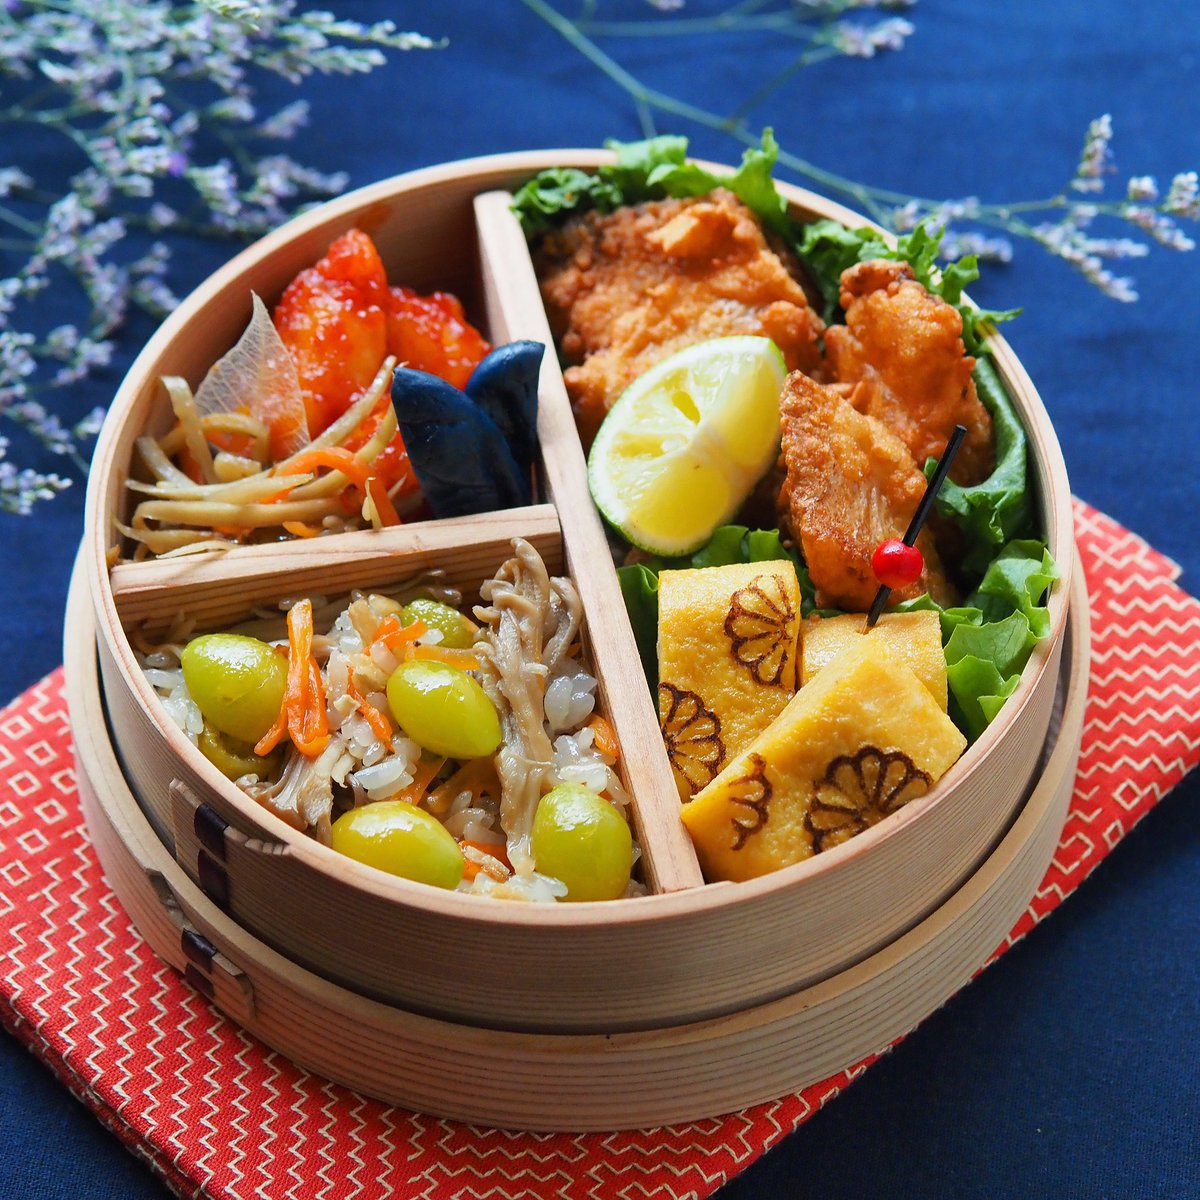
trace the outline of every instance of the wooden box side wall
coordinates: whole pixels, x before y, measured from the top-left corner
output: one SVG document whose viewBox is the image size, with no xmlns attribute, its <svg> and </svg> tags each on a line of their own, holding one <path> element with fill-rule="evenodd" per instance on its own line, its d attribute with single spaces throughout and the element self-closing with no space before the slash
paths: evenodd
<svg viewBox="0 0 1200 1200">
<path fill-rule="evenodd" d="M 118 744 L 142 748 L 122 758 L 138 795 L 156 800 L 149 814 L 193 879 L 198 879 L 199 846 L 190 824 L 177 822 L 169 804 L 169 784 L 178 778 L 234 826 L 224 848 L 231 915 L 288 956 L 333 980 L 406 1008 L 502 1028 L 552 1027 L 557 1030 L 625 1029 L 709 1018 L 788 993 L 859 961 L 926 914 L 961 882 L 1007 829 L 1011 810 L 996 803 L 994 780 L 978 771 L 922 817 L 914 803 L 889 832 L 879 826 L 824 857 L 817 870 L 798 867 L 749 885 L 711 885 L 701 893 L 621 902 L 611 921 L 582 920 L 556 909 L 557 922 L 506 921 L 501 906 L 475 900 L 474 910 L 437 904 L 424 890 L 400 913 L 391 897 L 381 897 L 369 878 L 354 880 L 352 863 L 333 873 L 320 846 L 294 846 L 295 834 L 265 813 L 258 823 L 277 826 L 276 840 L 238 831 L 244 817 L 205 773 L 207 765 L 167 745 L 133 696 L 119 706 L 110 664 L 108 694 Z M 1033 697 L 1004 745 L 1002 769 L 1025 781 L 1036 770 L 1053 695 Z M 503 968 L 495 965 L 497 934 L 504 936 Z"/>
</svg>

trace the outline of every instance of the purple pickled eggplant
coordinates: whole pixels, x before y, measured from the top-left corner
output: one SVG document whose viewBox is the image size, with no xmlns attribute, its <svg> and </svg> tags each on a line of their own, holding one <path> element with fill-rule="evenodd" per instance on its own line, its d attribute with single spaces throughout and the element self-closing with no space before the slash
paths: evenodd
<svg viewBox="0 0 1200 1200">
<path fill-rule="evenodd" d="M 529 472 L 520 468 L 506 439 L 493 418 L 463 392 L 434 375 L 401 366 L 393 372 L 392 399 L 399 427 L 413 468 L 427 502 L 435 517 L 461 516 L 530 504 L 531 500 Z"/>
<path fill-rule="evenodd" d="M 491 417 L 502 433 L 520 469 L 528 476 L 533 467 L 536 453 L 537 395 L 538 378 L 545 347 L 539 342 L 524 340 L 498 346 L 482 359 L 465 386 L 465 394 Z"/>
</svg>

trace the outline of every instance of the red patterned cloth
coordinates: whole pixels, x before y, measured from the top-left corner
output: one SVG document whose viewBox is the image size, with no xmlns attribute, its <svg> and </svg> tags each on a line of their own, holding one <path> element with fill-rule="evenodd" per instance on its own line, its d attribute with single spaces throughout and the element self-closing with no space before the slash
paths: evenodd
<svg viewBox="0 0 1200 1200">
<path fill-rule="evenodd" d="M 414 1200 L 464 1196 L 535 1200 L 554 1195 L 592 1200 L 628 1193 L 631 1178 L 640 1194 L 669 1198 L 706 1197 L 827 1103 L 871 1065 L 868 1059 L 803 1092 L 730 1115 L 684 1126 L 633 1133 L 534 1135 L 482 1130 L 389 1107 L 307 1074 L 244 1033 L 153 957 L 105 885 L 78 810 L 60 671 L 0 712 L 0 1018 L 106 1124 L 180 1195 L 347 1200 L 401 1192 Z M 1059 905 L 1200 757 L 1200 604 L 1176 586 L 1176 566 L 1112 520 L 1081 504 L 1076 507 L 1077 538 L 1088 584 L 1093 628 L 1092 674 L 1077 784 L 1066 828 L 1048 874 L 1023 918 L 993 956 L 998 956 Z"/>
</svg>

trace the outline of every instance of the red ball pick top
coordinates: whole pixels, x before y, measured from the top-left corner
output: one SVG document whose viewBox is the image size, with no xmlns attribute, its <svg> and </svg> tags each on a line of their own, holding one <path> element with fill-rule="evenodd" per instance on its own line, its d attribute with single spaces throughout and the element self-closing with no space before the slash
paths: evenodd
<svg viewBox="0 0 1200 1200">
<path fill-rule="evenodd" d="M 891 589 L 899 589 L 914 583 L 919 579 L 924 568 L 924 560 L 920 550 L 915 546 L 906 545 L 900 538 L 892 538 L 881 543 L 872 556 L 872 572 L 880 584 Z"/>
</svg>

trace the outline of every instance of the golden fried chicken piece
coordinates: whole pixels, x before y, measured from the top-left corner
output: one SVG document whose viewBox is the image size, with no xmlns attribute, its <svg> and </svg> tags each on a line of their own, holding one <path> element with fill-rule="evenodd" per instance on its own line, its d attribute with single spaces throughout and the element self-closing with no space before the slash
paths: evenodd
<svg viewBox="0 0 1200 1200">
<path fill-rule="evenodd" d="M 817 593 L 818 604 L 853 611 L 868 611 L 879 585 L 872 572 L 871 559 L 880 542 L 902 536 L 925 490 L 925 479 L 905 445 L 881 421 L 857 411 L 844 397 L 797 371 L 788 376 L 781 398 L 782 454 L 787 473 L 779 498 L 781 520 L 801 548 Z M 954 590 L 946 577 L 930 534 L 924 530 L 917 539 L 926 566 L 917 584 L 893 592 L 893 600 L 909 599 L 927 591 L 942 604 L 954 602 Z"/>
<path fill-rule="evenodd" d="M 728 191 L 719 188 L 703 198 L 667 200 L 620 208 L 608 215 L 591 212 L 544 237 L 534 250 L 534 260 L 553 330 L 564 357 L 573 364 L 564 373 L 582 438 L 589 444 L 606 412 L 630 383 L 651 366 L 679 349 L 711 337 L 748 334 L 771 337 L 782 351 L 789 369 L 819 370 L 822 321 L 809 306 L 805 292 L 770 245 L 752 212 Z"/>
<path fill-rule="evenodd" d="M 906 444 L 918 465 L 942 454 L 956 423 L 965 425 L 968 432 L 949 476 L 959 484 L 973 484 L 989 476 L 994 466 L 994 440 L 990 416 L 978 398 L 971 375 L 976 360 L 966 354 L 962 339 L 962 317 L 954 307 L 915 280 L 907 264 L 874 259 L 852 267 L 841 275 L 841 302 L 846 314 L 846 325 L 829 327 L 825 337 L 826 354 L 836 382 L 852 385 L 851 398 L 856 408 L 883 422 Z"/>
</svg>

